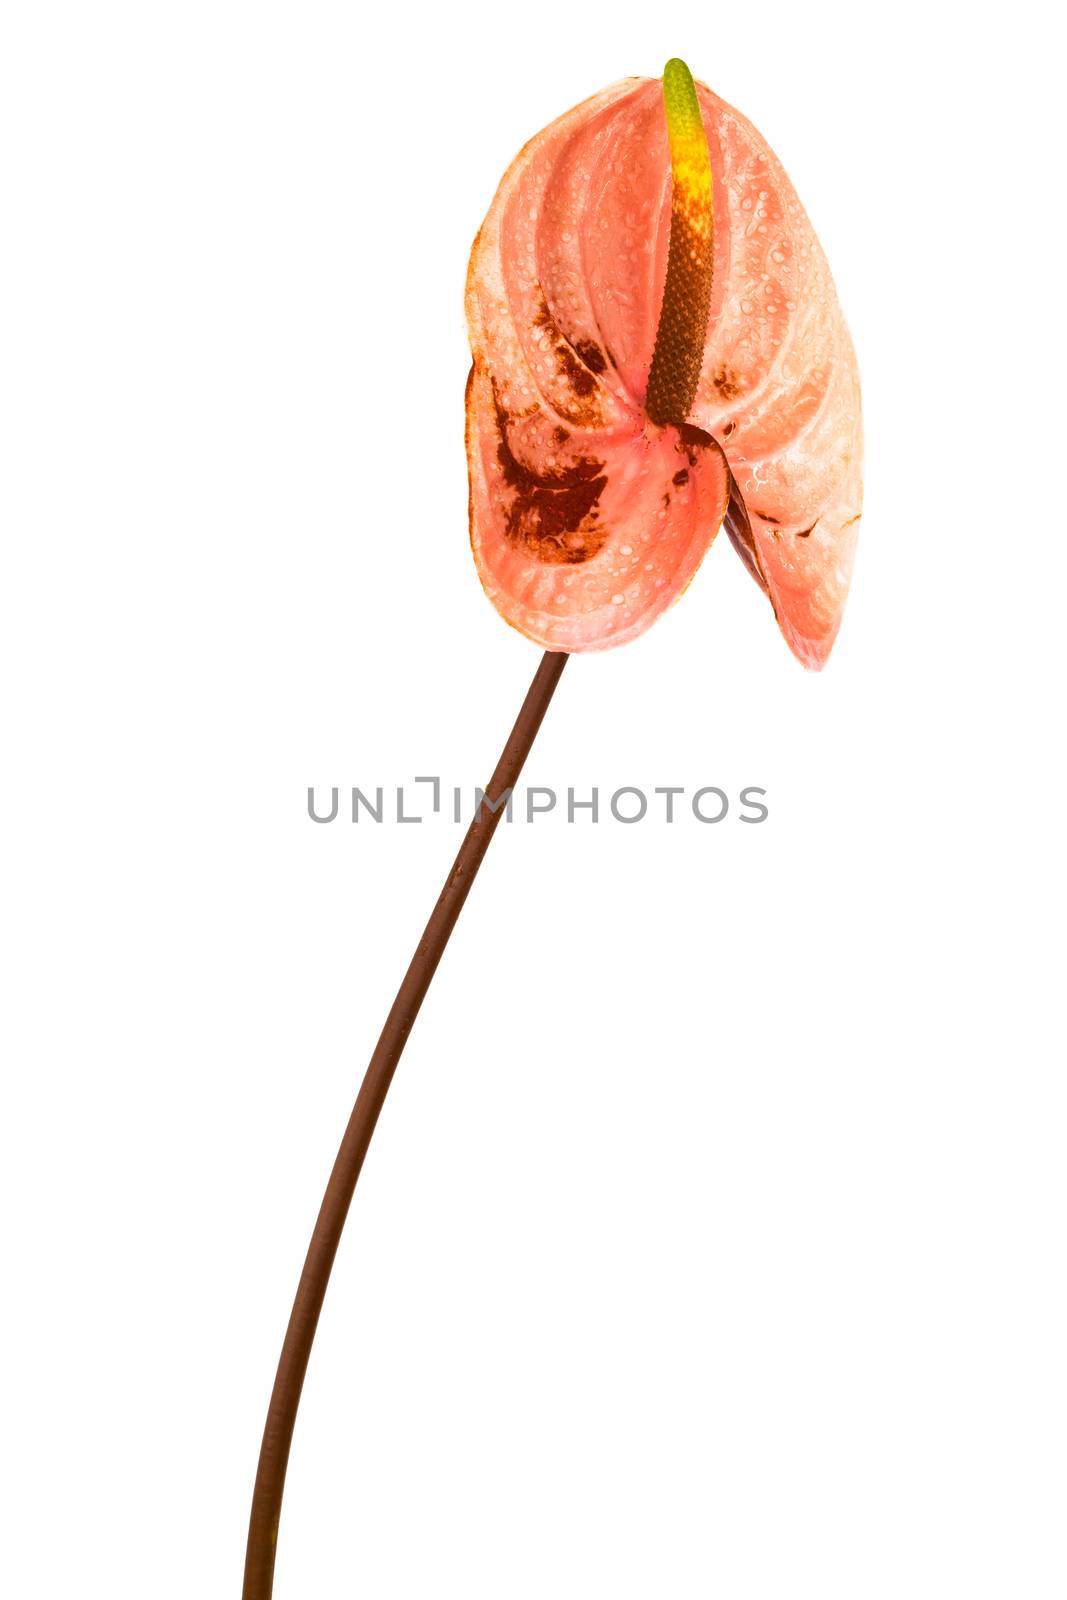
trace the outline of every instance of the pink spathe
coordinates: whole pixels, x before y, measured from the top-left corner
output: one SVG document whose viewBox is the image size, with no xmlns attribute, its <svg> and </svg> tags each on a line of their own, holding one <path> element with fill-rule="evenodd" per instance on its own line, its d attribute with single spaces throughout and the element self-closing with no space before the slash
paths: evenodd
<svg viewBox="0 0 1067 1600">
<path fill-rule="evenodd" d="M 752 124 L 701 84 L 697 86 L 712 168 L 714 221 L 711 305 L 699 385 L 685 427 L 656 427 L 644 413 L 644 400 L 663 295 L 671 220 L 671 170 L 660 80 L 632 78 L 584 101 L 530 141 L 505 174 L 471 253 L 466 307 L 474 362 L 468 389 L 467 429 L 472 547 L 483 587 L 506 620 L 544 648 L 566 652 L 608 648 L 641 634 L 684 591 L 723 522 L 767 595 L 791 649 L 807 667 L 822 667 L 835 640 L 847 596 L 861 509 L 862 430 L 859 383 L 854 353 L 823 251 L 779 161 Z"/>
</svg>

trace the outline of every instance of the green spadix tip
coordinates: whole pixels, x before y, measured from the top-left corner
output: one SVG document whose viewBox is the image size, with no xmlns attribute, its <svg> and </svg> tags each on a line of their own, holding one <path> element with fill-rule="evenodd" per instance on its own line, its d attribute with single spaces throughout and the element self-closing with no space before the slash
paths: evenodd
<svg viewBox="0 0 1067 1600">
<path fill-rule="evenodd" d="M 679 58 L 672 58 L 665 65 L 662 78 L 664 105 L 668 127 L 671 137 L 692 137 L 701 127 L 701 115 L 694 79 L 686 63 Z"/>
</svg>

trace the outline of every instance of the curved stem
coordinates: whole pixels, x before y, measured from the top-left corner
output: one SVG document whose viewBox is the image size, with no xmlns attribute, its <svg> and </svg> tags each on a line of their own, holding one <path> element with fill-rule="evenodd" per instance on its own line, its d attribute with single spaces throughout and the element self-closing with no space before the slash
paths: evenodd
<svg viewBox="0 0 1067 1600">
<path fill-rule="evenodd" d="M 402 1051 L 504 808 L 492 809 L 516 783 L 567 660 L 566 654 L 545 652 L 486 792 L 490 805 L 479 805 L 391 1008 L 362 1083 L 327 1186 L 300 1279 L 282 1349 L 263 1436 L 251 1510 L 242 1600 L 270 1600 L 284 1482 L 299 1400 L 330 1273 L 363 1161 Z"/>
</svg>

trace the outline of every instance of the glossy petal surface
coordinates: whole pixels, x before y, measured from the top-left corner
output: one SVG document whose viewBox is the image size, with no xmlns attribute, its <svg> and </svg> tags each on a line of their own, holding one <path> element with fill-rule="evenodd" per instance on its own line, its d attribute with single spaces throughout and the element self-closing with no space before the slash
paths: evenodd
<svg viewBox="0 0 1067 1600">
<path fill-rule="evenodd" d="M 485 590 L 506 619 L 545 648 L 573 651 L 609 647 L 638 635 L 684 590 L 724 520 L 749 569 L 768 594 L 787 642 L 806 666 L 822 666 L 836 636 L 848 589 L 861 503 L 861 424 L 857 366 L 825 258 L 782 166 L 752 125 L 703 86 L 697 87 L 711 165 L 714 219 L 711 301 L 703 361 L 687 425 L 657 427 L 644 408 L 667 267 L 672 195 L 670 156 L 660 80 L 629 80 L 605 91 L 558 119 L 528 144 L 504 177 L 472 252 L 466 303 L 474 362 L 466 401 L 472 547 Z"/>
</svg>

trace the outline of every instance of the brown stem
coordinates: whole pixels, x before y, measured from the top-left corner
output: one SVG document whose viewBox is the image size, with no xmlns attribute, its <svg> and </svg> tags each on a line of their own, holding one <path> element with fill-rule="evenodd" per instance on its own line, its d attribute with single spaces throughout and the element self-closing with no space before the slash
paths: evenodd
<svg viewBox="0 0 1067 1600">
<path fill-rule="evenodd" d="M 282 1349 L 263 1436 L 251 1510 L 242 1600 L 270 1600 L 284 1482 L 298 1405 L 327 1284 L 359 1174 L 383 1104 L 409 1034 L 503 811 L 481 804 L 467 832 L 391 1008 L 362 1083 L 327 1186 L 300 1279 Z M 567 660 L 566 654 L 545 652 L 487 789 L 487 800 L 497 804 L 516 783 Z"/>
</svg>

